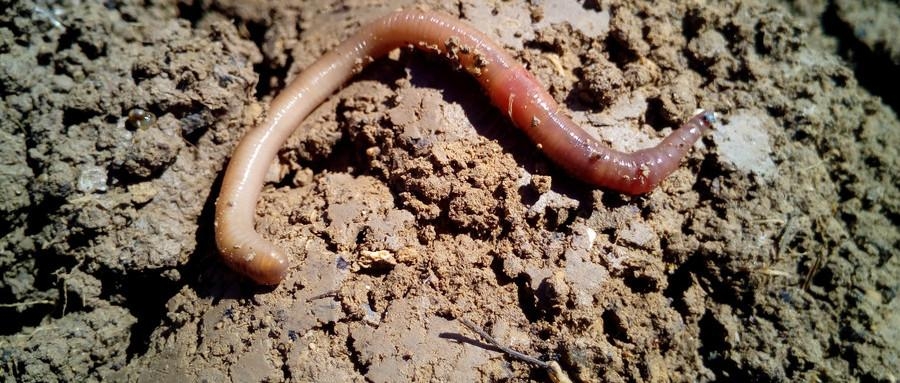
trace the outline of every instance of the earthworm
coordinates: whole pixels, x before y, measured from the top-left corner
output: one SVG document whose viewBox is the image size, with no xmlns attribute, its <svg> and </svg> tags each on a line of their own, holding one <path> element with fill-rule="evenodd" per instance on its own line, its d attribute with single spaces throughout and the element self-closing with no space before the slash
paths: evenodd
<svg viewBox="0 0 900 383">
<path fill-rule="evenodd" d="M 289 262 L 285 252 L 256 232 L 254 226 L 255 208 L 268 168 L 286 139 L 310 112 L 367 64 L 396 48 L 409 46 L 443 55 L 475 77 L 494 104 L 519 128 L 525 132 L 550 159 L 584 182 L 630 194 L 639 194 L 649 191 L 674 170 L 695 141 L 714 123 L 715 113 L 701 111 L 655 147 L 624 154 L 606 147 L 560 112 L 560 107 L 531 74 L 502 48 L 482 33 L 452 17 L 420 11 L 398 11 L 370 23 L 310 66 L 273 99 L 267 116 L 262 124 L 249 130 L 236 147 L 226 170 L 216 205 L 215 232 L 217 247 L 230 267 L 261 284 L 278 284 L 285 275 Z"/>
</svg>

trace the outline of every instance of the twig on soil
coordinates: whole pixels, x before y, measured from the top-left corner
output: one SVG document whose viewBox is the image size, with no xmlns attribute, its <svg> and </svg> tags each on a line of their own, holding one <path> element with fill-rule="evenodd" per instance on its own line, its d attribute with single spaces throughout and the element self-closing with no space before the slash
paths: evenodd
<svg viewBox="0 0 900 383">
<path fill-rule="evenodd" d="M 822 265 L 824 256 L 820 251 L 815 258 L 814 262 L 812 266 L 807 272 L 805 277 L 801 285 L 801 289 L 808 292 L 811 282 L 815 275 L 820 269 Z"/>
<path fill-rule="evenodd" d="M 0 304 L 0 308 L 15 308 L 20 309 L 26 307 L 38 305 L 53 305 L 57 303 L 55 301 L 47 300 L 30 300 L 32 301 L 27 301 L 12 303 L 8 303 Z"/>
<path fill-rule="evenodd" d="M 549 376 L 554 383 L 573 383 L 567 375 L 562 369 L 560 365 L 555 361 L 545 362 L 531 356 L 521 353 L 501 344 L 494 338 L 485 331 L 468 320 L 464 318 L 456 318 L 463 324 L 471 330 L 479 335 L 489 343 L 500 350 L 514 358 L 518 359 L 522 361 L 536 365 L 546 370 Z"/>
<path fill-rule="evenodd" d="M 488 334 L 482 329 L 476 326 L 471 322 L 463 318 L 458 318 L 458 320 L 471 330 L 475 332 L 494 346 L 513 357 L 525 362 L 531 363 L 539 366 L 543 368 L 549 368 L 549 364 L 538 359 L 514 350 L 508 347 L 501 345 L 498 341 Z"/>
<path fill-rule="evenodd" d="M 817 253 L 813 264 L 807 272 L 805 277 L 801 285 L 801 289 L 808 292 L 813 279 L 816 275 L 827 262 L 827 258 L 832 255 L 834 248 L 829 245 L 829 240 L 838 241 L 838 239 L 831 236 L 828 231 L 826 222 L 823 221 L 827 218 L 821 217 L 814 221 L 816 231 L 822 233 L 823 237 L 823 244 L 825 248 Z M 837 210 L 833 206 L 832 211 Z"/>
<path fill-rule="evenodd" d="M 307 301 L 308 302 L 325 298 L 337 298 L 338 296 L 338 292 L 337 290 L 333 290 L 308 298 Z"/>
</svg>

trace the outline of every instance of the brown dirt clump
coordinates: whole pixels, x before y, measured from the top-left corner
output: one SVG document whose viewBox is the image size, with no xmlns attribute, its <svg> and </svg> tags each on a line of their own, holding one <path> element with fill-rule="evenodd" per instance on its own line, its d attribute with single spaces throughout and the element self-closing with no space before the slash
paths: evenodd
<svg viewBox="0 0 900 383">
<path fill-rule="evenodd" d="M 872 17 L 847 2 L 721 2 L 716 4 L 614 1 L 549 4 L 520 1 L 409 4 L 403 1 L 373 2 L 68 2 L 0 0 L 0 162 L 0 316 L 0 377 L 5 381 L 545 381 L 546 371 L 500 353 L 456 320 L 466 318 L 512 349 L 558 363 L 574 381 L 896 381 L 900 365 L 900 278 L 900 194 L 897 189 L 900 129 L 892 99 L 867 83 L 852 49 L 870 53 L 891 71 L 898 68 L 884 32 L 897 18 Z M 588 187 L 553 165 L 491 105 L 473 80 L 437 57 L 402 49 L 375 62 L 316 110 L 289 140 L 273 165 L 257 210 L 257 229 L 293 254 L 287 279 L 275 288 L 259 288 L 223 267 L 212 240 L 212 206 L 221 172 L 235 143 L 265 112 L 266 102 L 307 65 L 367 21 L 401 7 L 419 7 L 457 15 L 497 39 L 527 65 L 573 119 L 619 150 L 649 147 L 699 107 L 719 111 L 722 121 L 656 191 L 634 198 Z M 870 33 L 854 37 L 839 33 L 843 25 L 864 25 Z"/>
</svg>

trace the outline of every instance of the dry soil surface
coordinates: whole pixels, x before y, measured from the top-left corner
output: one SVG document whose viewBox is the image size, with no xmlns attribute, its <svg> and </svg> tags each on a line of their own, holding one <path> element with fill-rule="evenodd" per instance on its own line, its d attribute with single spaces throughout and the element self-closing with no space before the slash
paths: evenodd
<svg viewBox="0 0 900 383">
<path fill-rule="evenodd" d="M 92 381 L 546 381 L 545 369 L 510 357 L 461 324 L 463 317 L 494 336 L 499 344 L 546 361 L 556 361 L 574 382 L 835 381 L 894 382 L 900 377 L 900 217 L 896 23 L 900 19 L 895 2 L 641 1 L 377 1 L 0 1 L 0 357 L 0 379 L 11 382 Z M 292 265 L 284 282 L 273 288 L 258 287 L 223 266 L 212 243 L 212 211 L 222 171 L 237 140 L 267 112 L 267 102 L 306 66 L 368 21 L 399 8 L 424 8 L 460 17 L 496 39 L 526 65 L 573 118 L 614 148 L 630 150 L 651 146 L 700 107 L 717 111 L 721 120 L 662 185 L 647 195 L 632 197 L 593 188 L 563 173 L 491 105 L 475 81 L 437 57 L 405 49 L 375 62 L 315 111 L 288 141 L 272 167 L 257 210 L 257 229 L 290 251 Z"/>
</svg>

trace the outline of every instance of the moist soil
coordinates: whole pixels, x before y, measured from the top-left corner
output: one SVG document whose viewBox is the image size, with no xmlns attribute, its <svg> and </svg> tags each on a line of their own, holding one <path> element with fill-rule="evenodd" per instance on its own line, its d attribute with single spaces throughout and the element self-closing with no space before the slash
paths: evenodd
<svg viewBox="0 0 900 383">
<path fill-rule="evenodd" d="M 900 217 L 896 26 L 900 16 L 896 2 L 816 1 L 777 2 L 587 1 L 534 2 L 276 1 L 0 1 L 0 318 L 0 379 L 9 382 L 96 381 L 545 381 L 552 378 L 542 366 L 503 354 L 498 345 L 559 365 L 574 382 L 715 381 L 835 381 L 896 382 L 900 373 Z M 278 287 L 259 287 L 225 267 L 214 248 L 212 215 L 223 169 L 238 139 L 267 113 L 267 102 L 302 70 L 366 22 L 398 8 L 422 8 L 456 15 L 496 39 L 532 72 L 573 119 L 615 149 L 633 150 L 653 145 L 700 108 L 717 111 L 720 121 L 661 186 L 646 195 L 631 197 L 585 185 L 553 164 L 490 103 L 475 81 L 439 57 L 402 48 L 374 62 L 304 121 L 273 163 L 257 209 L 256 229 L 291 253 L 291 269 Z M 493 336 L 497 346 L 463 325 L 464 318 Z"/>
</svg>

